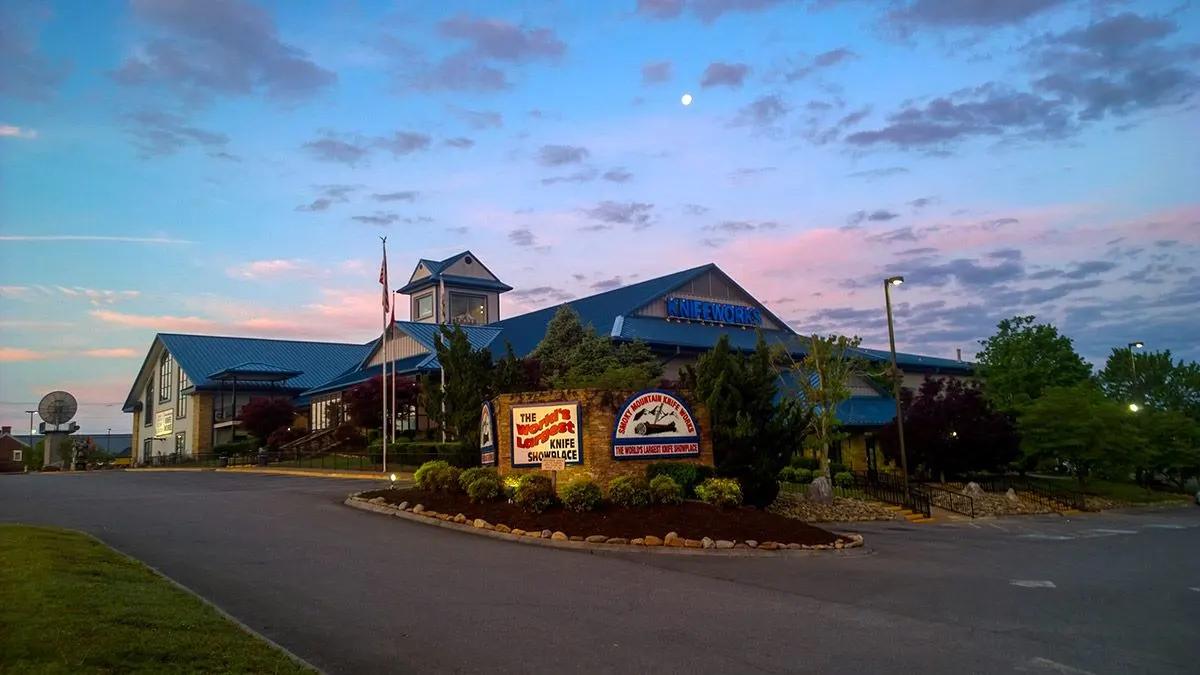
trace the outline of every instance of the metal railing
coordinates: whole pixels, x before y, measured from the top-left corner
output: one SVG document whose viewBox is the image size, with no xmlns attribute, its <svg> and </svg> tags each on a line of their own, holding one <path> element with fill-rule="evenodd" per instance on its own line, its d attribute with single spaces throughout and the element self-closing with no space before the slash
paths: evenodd
<svg viewBox="0 0 1200 675">
<path fill-rule="evenodd" d="M 901 507 L 927 518 L 931 516 L 931 500 L 928 492 L 921 484 L 911 483 L 907 493 L 901 480 L 888 474 L 878 473 L 853 472 L 849 481 L 833 481 L 833 493 L 844 498 L 872 500 Z M 809 484 L 789 483 L 781 483 L 781 490 L 802 493 L 807 491 Z"/>
<path fill-rule="evenodd" d="M 1021 498 L 1055 512 L 1059 512 L 1070 509 L 1085 511 L 1085 496 L 1081 493 L 1033 482 L 1026 478 L 1019 476 L 1000 475 L 998 476 L 974 476 L 970 480 L 978 484 L 987 492 L 1004 493 L 1011 489 Z"/>
<path fill-rule="evenodd" d="M 974 500 L 971 496 L 942 487 L 925 484 L 920 484 L 921 488 L 928 493 L 932 505 L 945 510 L 975 518 Z"/>
<path fill-rule="evenodd" d="M 238 414 L 238 407 L 234 405 L 228 405 L 230 406 L 217 407 L 213 409 L 214 422 L 223 422 L 236 421 L 240 420 L 240 414 Z"/>
</svg>

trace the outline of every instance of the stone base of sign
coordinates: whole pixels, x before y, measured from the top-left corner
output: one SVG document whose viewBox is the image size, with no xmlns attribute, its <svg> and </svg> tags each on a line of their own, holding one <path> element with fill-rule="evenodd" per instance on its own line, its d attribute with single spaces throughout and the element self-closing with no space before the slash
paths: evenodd
<svg viewBox="0 0 1200 675">
<path fill-rule="evenodd" d="M 621 475 L 645 475 L 647 465 L 656 462 L 684 462 L 713 466 L 713 459 L 711 419 L 708 411 L 701 403 L 692 400 L 687 391 L 674 392 L 690 406 L 700 436 L 698 456 L 663 457 L 644 459 L 613 459 L 613 436 L 618 410 L 637 391 L 581 390 L 559 390 L 500 395 L 493 401 L 496 431 L 497 470 L 501 475 L 540 472 L 540 467 L 518 468 L 513 466 L 512 429 L 512 411 L 514 406 L 563 402 L 579 402 L 582 427 L 582 464 L 570 464 L 555 477 L 562 484 L 578 477 L 585 477 L 596 482 L 606 494 L 610 480 Z"/>
<path fill-rule="evenodd" d="M 595 553 L 632 553 L 745 557 L 765 557 L 823 555 L 863 556 L 871 554 L 870 550 L 865 548 L 862 535 L 854 533 L 834 533 L 843 538 L 834 544 L 803 546 L 795 543 L 746 541 L 737 542 L 705 538 L 701 540 L 685 540 L 670 532 L 663 538 L 652 536 L 630 540 L 593 535 L 585 536 L 548 530 L 536 532 L 512 529 L 503 524 L 491 524 L 479 519 L 469 520 L 462 514 L 442 514 L 426 510 L 420 505 L 388 504 L 380 498 L 369 500 L 360 497 L 361 493 L 353 493 L 343 503 L 353 508 L 487 537 L 519 543 Z"/>
</svg>

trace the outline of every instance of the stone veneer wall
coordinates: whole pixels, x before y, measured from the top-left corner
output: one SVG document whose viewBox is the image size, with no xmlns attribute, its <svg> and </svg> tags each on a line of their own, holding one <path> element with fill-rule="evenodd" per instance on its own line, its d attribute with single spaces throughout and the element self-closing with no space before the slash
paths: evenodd
<svg viewBox="0 0 1200 675">
<path fill-rule="evenodd" d="M 710 417 L 707 408 L 693 400 L 686 392 L 673 392 L 690 407 L 700 434 L 700 456 L 674 459 L 641 459 L 615 460 L 612 456 L 612 439 L 617 411 L 637 391 L 577 390 L 560 390 L 500 395 L 494 402 L 495 419 L 498 451 L 498 470 L 501 475 L 541 471 L 537 468 L 513 468 L 512 463 L 512 405 L 579 401 L 582 420 L 582 465 L 568 465 L 566 471 L 558 473 L 559 484 L 580 476 L 586 476 L 597 482 L 606 493 L 609 481 L 616 476 L 631 474 L 645 475 L 647 465 L 654 462 L 673 461 L 714 465 Z"/>
</svg>

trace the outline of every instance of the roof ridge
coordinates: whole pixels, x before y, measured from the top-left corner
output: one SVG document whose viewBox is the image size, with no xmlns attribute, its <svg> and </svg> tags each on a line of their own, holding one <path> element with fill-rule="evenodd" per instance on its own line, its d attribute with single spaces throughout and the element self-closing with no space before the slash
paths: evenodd
<svg viewBox="0 0 1200 675">
<path fill-rule="evenodd" d="M 308 344 L 331 345 L 357 347 L 366 346 L 362 343 L 329 341 L 308 340 L 289 338 L 271 338 L 225 335 L 216 335 L 193 333 L 187 333 L 159 332 L 156 336 L 165 337 L 177 337 L 223 339 L 277 343 Z"/>
</svg>

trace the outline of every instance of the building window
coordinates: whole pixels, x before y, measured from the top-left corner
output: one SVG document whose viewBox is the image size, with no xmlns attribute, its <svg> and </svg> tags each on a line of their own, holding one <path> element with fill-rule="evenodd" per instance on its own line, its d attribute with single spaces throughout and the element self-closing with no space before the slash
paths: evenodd
<svg viewBox="0 0 1200 675">
<path fill-rule="evenodd" d="M 186 453 L 186 443 L 185 432 L 179 432 L 175 434 L 174 440 L 175 444 L 174 451 L 177 455 L 182 455 Z"/>
<path fill-rule="evenodd" d="M 149 461 L 153 454 L 153 438 L 146 438 L 143 443 L 143 450 L 142 457 L 143 461 Z"/>
<path fill-rule="evenodd" d="M 432 317 L 434 310 L 434 301 L 433 294 L 431 293 L 416 298 L 415 305 L 415 313 L 414 320 L 424 320 Z"/>
<path fill-rule="evenodd" d="M 185 418 L 187 414 L 187 398 L 183 392 L 190 386 L 190 381 L 185 372 L 180 368 L 177 375 L 178 383 L 175 418 L 180 419 Z"/>
<path fill-rule="evenodd" d="M 23 462 L 23 450 L 13 450 L 12 455 L 12 462 Z"/>
<path fill-rule="evenodd" d="M 152 426 L 153 422 L 154 406 L 153 394 L 154 390 L 152 382 L 147 385 L 145 392 L 143 408 L 143 424 L 147 427 Z"/>
<path fill-rule="evenodd" d="M 172 370 L 173 363 L 169 353 L 164 353 L 160 361 L 159 384 L 159 402 L 165 402 L 171 399 L 172 388 L 171 384 L 172 378 Z"/>
<path fill-rule="evenodd" d="M 487 298 L 484 296 L 453 293 L 450 296 L 450 315 L 452 322 L 465 325 L 481 325 L 486 324 L 486 308 Z"/>
</svg>

